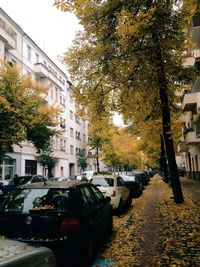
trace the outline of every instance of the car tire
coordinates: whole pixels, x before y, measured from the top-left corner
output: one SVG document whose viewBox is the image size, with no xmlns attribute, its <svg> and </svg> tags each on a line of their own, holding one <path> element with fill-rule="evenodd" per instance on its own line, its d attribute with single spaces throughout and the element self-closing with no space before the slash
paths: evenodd
<svg viewBox="0 0 200 267">
<path fill-rule="evenodd" d="M 130 208 L 132 204 L 132 194 L 129 194 L 128 202 L 127 203 L 127 207 Z"/>
<path fill-rule="evenodd" d="M 120 199 L 119 204 L 117 210 L 117 214 L 120 215 L 122 214 L 123 208 L 123 204 L 122 199 Z"/>
<path fill-rule="evenodd" d="M 110 236 L 112 234 L 113 230 L 113 217 L 111 216 L 108 223 L 107 231 L 106 232 L 106 236 Z"/>
<path fill-rule="evenodd" d="M 91 236 L 90 235 L 87 239 L 87 243 L 86 241 L 85 247 L 83 251 L 83 267 L 87 267 L 91 266 L 92 263 L 94 259 L 95 251 L 95 247 L 94 238 Z"/>
</svg>

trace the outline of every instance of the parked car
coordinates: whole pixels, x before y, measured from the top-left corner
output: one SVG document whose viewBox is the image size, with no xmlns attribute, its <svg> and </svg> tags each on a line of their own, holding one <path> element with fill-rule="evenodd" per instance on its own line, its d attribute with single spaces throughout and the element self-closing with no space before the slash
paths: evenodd
<svg viewBox="0 0 200 267">
<path fill-rule="evenodd" d="M 121 176 L 116 175 L 96 175 L 98 176 L 93 176 L 90 181 L 90 182 L 98 187 L 105 197 L 109 196 L 111 199 L 111 203 L 113 210 L 117 211 L 119 214 L 123 211 L 122 210 L 125 205 L 130 206 L 131 206 L 132 200 L 132 198 L 131 193 Z"/>
<path fill-rule="evenodd" d="M 148 185 L 150 178 L 147 171 L 141 169 L 138 169 L 134 170 L 130 173 L 134 175 L 138 174 L 139 177 L 140 175 L 140 180 L 142 181 L 143 185 L 144 186 Z"/>
<path fill-rule="evenodd" d="M 31 184 L 29 183 L 46 182 L 47 180 L 47 178 L 41 175 L 25 175 L 23 176 L 16 176 L 18 177 L 11 179 L 13 180 L 10 180 L 8 184 L 4 185 L 4 188 L 6 191 L 8 193 L 14 189 L 16 187 L 20 185 L 23 185 L 27 183 Z"/>
<path fill-rule="evenodd" d="M 73 180 L 75 181 L 54 182 L 31 184 L 18 187 L 9 194 L 0 207 L 0 235 L 4 235 L 9 238 L 14 238 L 29 243 L 48 247 L 55 253 L 58 261 L 67 261 L 69 266 L 79 266 L 76 261 L 81 260 L 81 266 L 89 266 L 94 256 L 96 247 L 106 238 L 108 234 L 112 232 L 112 225 L 113 221 L 112 214 L 112 208 L 110 202 L 110 198 L 105 198 L 98 188 L 90 183 Z M 13 221 L 15 225 L 13 228 Z"/>
<path fill-rule="evenodd" d="M 22 242 L 17 241 L 9 239 L 6 239 L 1 237 L 0 240 L 0 267 L 56 267 L 56 261 L 55 256 L 51 250 L 45 247 L 34 247 Z"/>
<path fill-rule="evenodd" d="M 30 183 L 45 182 L 47 181 L 47 178 L 41 175 L 26 175 L 24 176 L 18 176 L 12 179 L 8 184 L 4 185 L 3 185 L 2 189 L 1 189 L 4 195 L 8 194 L 10 192 L 15 188 L 20 185 L 23 185 L 27 183 L 30 184 Z"/>
<path fill-rule="evenodd" d="M 52 177 L 48 180 L 53 181 L 67 181 L 69 178 L 61 176 L 57 177 Z"/>
<path fill-rule="evenodd" d="M 143 188 L 143 184 L 140 178 L 140 174 L 122 174 L 122 177 L 125 182 L 125 183 L 130 190 L 130 191 L 132 195 L 132 197 L 138 197 L 142 194 Z"/>
</svg>

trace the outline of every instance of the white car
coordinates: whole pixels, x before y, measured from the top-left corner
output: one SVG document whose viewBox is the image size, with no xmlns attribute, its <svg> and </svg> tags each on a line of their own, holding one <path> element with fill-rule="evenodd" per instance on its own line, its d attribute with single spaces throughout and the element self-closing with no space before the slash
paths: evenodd
<svg viewBox="0 0 200 267">
<path fill-rule="evenodd" d="M 120 213 L 122 212 L 122 208 L 126 205 L 130 207 L 132 202 L 132 197 L 130 191 L 121 176 L 116 175 L 96 175 L 98 176 L 93 176 L 90 181 L 90 183 L 92 183 L 97 186 L 102 193 L 103 193 L 104 197 L 108 197 L 107 196 L 111 198 L 111 202 L 112 208 Z"/>
</svg>

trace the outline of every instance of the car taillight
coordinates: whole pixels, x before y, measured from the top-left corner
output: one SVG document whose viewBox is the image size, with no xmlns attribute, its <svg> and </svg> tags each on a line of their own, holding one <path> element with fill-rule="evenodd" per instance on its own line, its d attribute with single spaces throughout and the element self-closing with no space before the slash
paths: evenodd
<svg viewBox="0 0 200 267">
<path fill-rule="evenodd" d="M 114 189 L 111 196 L 111 197 L 115 197 L 116 195 L 116 191 Z"/>
<path fill-rule="evenodd" d="M 60 233 L 66 233 L 78 231 L 80 230 L 80 224 L 78 219 L 74 217 L 70 217 L 72 218 L 66 218 L 62 219 L 60 227 Z"/>
</svg>

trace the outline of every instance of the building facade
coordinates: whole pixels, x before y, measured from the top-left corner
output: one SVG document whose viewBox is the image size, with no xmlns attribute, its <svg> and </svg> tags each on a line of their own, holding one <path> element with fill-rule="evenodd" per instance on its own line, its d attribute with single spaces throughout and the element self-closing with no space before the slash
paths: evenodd
<svg viewBox="0 0 200 267">
<path fill-rule="evenodd" d="M 23 30 L 19 25 L 15 22 L 0 8 L 0 59 L 9 62 L 13 64 L 17 64 L 20 68 L 22 75 L 30 75 L 35 81 L 41 85 L 49 88 L 46 100 L 49 105 L 62 107 L 62 111 L 57 119 L 58 121 L 58 128 L 62 130 L 62 134 L 54 137 L 52 148 L 52 154 L 57 160 L 56 164 L 52 172 L 52 176 L 63 176 L 67 177 L 73 175 L 80 174 L 81 170 L 77 163 L 77 154 L 84 148 L 87 154 L 88 149 L 87 145 L 88 137 L 88 123 L 76 116 L 76 105 L 72 95 L 72 85 L 69 81 L 66 75 L 45 53 Z M 33 145 L 28 142 L 23 142 L 20 147 L 18 146 L 14 146 L 14 153 L 8 153 L 5 158 L 0 161 L 0 180 L 11 179 L 16 172 L 18 175 L 33 174 L 38 174 L 47 175 L 47 170 L 40 165 L 37 159 L 38 155 Z M 88 170 L 95 170 L 95 165 L 93 159 L 89 159 L 88 162 Z"/>
<path fill-rule="evenodd" d="M 200 181 L 200 77 L 197 77 L 193 82 L 190 88 L 183 93 L 182 100 L 182 110 L 184 111 L 184 115 L 182 119 L 184 127 L 183 126 L 182 138 L 179 143 L 178 150 L 183 156 L 185 160 L 185 165 L 187 177 Z M 196 70 L 200 71 L 200 14 L 199 12 L 195 14 L 192 20 L 192 26 L 190 30 L 191 35 L 194 43 L 194 47 L 186 52 L 183 58 L 185 67 L 192 67 Z"/>
</svg>

